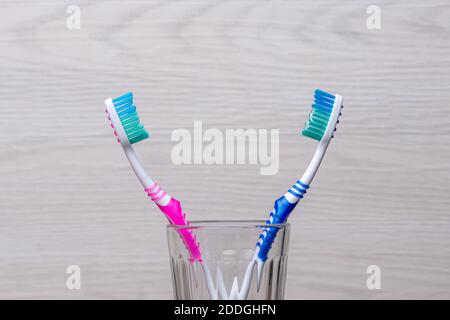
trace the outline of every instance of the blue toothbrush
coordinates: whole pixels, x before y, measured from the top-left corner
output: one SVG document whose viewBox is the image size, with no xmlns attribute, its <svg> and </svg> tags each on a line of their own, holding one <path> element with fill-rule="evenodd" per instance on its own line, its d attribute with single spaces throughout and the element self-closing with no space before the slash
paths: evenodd
<svg viewBox="0 0 450 320">
<path fill-rule="evenodd" d="M 314 177 L 320 165 L 329 144 L 334 135 L 336 128 L 343 106 L 343 97 L 337 94 L 333 94 L 317 89 L 314 94 L 314 101 L 310 115 L 302 131 L 303 135 L 313 139 L 319 141 L 318 145 L 311 161 L 302 177 L 282 196 L 274 202 L 274 207 L 266 224 L 270 225 L 283 224 L 296 206 L 298 202 L 302 199 Z M 257 265 L 257 277 L 258 289 L 261 281 L 264 264 L 268 257 L 269 252 L 278 232 L 278 228 L 274 226 L 268 226 L 261 234 L 257 243 L 253 259 L 248 266 L 242 284 L 241 290 L 234 288 L 230 296 L 231 299 L 246 299 L 249 289 L 252 277 L 254 266 Z"/>
</svg>

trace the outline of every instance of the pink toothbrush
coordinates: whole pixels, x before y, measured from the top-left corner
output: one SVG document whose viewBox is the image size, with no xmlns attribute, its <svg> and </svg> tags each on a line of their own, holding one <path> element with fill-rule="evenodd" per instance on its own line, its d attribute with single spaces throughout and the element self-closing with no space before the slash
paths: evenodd
<svg viewBox="0 0 450 320">
<path fill-rule="evenodd" d="M 117 140 L 121 145 L 137 177 L 143 186 L 145 191 L 152 200 L 165 215 L 171 224 L 188 227 L 189 223 L 179 201 L 168 194 L 155 183 L 144 169 L 132 145 L 133 144 L 148 138 L 149 134 L 141 123 L 133 101 L 133 94 L 129 92 L 119 97 L 114 99 L 109 98 L 105 100 L 106 110 Z M 191 262 L 196 262 L 200 263 L 203 269 L 209 293 L 212 299 L 217 299 L 219 294 L 223 297 L 227 297 L 223 285 L 217 284 L 218 289 L 214 288 L 213 281 L 208 267 L 202 258 L 198 243 L 192 229 L 186 228 L 180 228 L 178 231 L 189 253 Z"/>
</svg>

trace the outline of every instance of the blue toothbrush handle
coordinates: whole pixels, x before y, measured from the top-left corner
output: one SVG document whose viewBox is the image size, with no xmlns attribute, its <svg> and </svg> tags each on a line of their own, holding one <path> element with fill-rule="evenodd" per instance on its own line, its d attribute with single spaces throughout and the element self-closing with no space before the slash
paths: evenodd
<svg viewBox="0 0 450 320">
<path fill-rule="evenodd" d="M 304 184 L 299 180 L 288 192 L 296 197 L 296 201 L 293 203 L 289 202 L 285 195 L 276 200 L 274 204 L 274 208 L 270 214 L 270 218 L 266 222 L 266 224 L 284 224 L 288 217 L 295 207 L 300 199 L 303 198 L 303 195 L 309 187 L 308 185 Z M 279 228 L 275 227 L 267 227 L 261 234 L 257 246 L 259 246 L 258 258 L 262 261 L 266 261 L 268 256 L 268 252 L 269 252 L 278 232 Z"/>
</svg>

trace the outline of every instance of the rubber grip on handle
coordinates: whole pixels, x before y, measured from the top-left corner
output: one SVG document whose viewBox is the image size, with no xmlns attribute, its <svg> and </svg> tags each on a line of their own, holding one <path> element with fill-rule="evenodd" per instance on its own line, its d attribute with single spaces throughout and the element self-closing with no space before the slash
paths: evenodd
<svg viewBox="0 0 450 320">
<path fill-rule="evenodd" d="M 275 201 L 273 210 L 271 213 L 271 220 L 267 220 L 266 224 L 280 224 L 284 223 L 289 215 L 295 207 L 297 203 L 290 203 L 284 195 Z M 256 244 L 260 247 L 258 254 L 258 258 L 262 261 L 266 261 L 267 259 L 268 253 L 271 247 L 279 229 L 276 227 L 266 227 L 260 237 L 260 241 Z"/>
<path fill-rule="evenodd" d="M 189 222 L 187 221 L 185 213 L 183 213 L 180 202 L 176 199 L 172 197 L 167 205 L 163 206 L 158 204 L 157 205 L 160 209 L 166 216 L 169 219 L 170 223 L 181 226 L 188 226 Z M 198 243 L 192 229 L 187 228 L 187 229 L 182 228 L 177 230 L 185 245 L 191 257 L 191 260 L 195 261 L 196 260 L 201 262 L 202 258 L 199 247 Z"/>
<path fill-rule="evenodd" d="M 164 190 L 159 187 L 156 182 L 155 182 L 143 190 L 148 194 L 155 203 L 166 216 L 171 224 L 182 226 L 188 226 L 189 224 L 178 200 L 170 196 L 170 201 L 165 205 L 161 205 L 157 202 L 168 194 Z M 192 229 L 187 228 L 185 229 L 182 228 L 177 230 L 185 245 L 190 255 L 191 261 L 199 260 L 201 263 L 202 259 L 197 241 Z"/>
</svg>

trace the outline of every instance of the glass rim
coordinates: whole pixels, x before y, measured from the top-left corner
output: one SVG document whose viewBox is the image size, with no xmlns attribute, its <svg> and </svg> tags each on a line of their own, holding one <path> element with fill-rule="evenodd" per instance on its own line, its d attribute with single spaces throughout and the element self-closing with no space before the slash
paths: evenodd
<svg viewBox="0 0 450 320">
<path fill-rule="evenodd" d="M 280 224 L 267 224 L 266 220 L 248 219 L 226 219 L 222 220 L 190 220 L 189 225 L 185 225 L 167 224 L 167 229 L 171 230 L 190 229 L 200 229 L 204 228 L 213 229 L 223 229 L 242 228 L 240 229 L 266 228 L 268 227 L 282 229 L 288 228 L 291 225 L 287 222 Z"/>
</svg>

